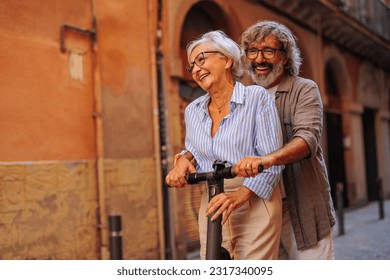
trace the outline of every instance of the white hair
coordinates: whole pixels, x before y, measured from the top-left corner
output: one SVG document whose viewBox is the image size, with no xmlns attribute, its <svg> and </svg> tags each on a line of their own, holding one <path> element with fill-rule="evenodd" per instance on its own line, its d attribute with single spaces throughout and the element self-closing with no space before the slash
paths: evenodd
<svg viewBox="0 0 390 280">
<path fill-rule="evenodd" d="M 236 81 L 241 79 L 244 73 L 244 69 L 242 63 L 242 59 L 241 61 L 242 54 L 238 44 L 228 37 L 223 31 L 218 30 L 216 31 L 211 31 L 202 35 L 201 37 L 193 41 L 189 42 L 186 48 L 187 52 L 187 58 L 189 61 L 190 55 L 195 48 L 201 44 L 206 43 L 210 43 L 210 45 L 222 54 L 228 58 L 232 59 L 233 63 L 231 68 L 234 80 Z"/>
</svg>

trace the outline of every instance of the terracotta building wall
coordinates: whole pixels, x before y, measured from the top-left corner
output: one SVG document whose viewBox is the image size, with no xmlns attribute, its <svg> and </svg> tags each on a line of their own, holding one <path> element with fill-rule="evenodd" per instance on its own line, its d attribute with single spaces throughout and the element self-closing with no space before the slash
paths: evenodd
<svg viewBox="0 0 390 280">
<path fill-rule="evenodd" d="M 0 259 L 91 259 L 108 258 L 108 214 L 118 214 L 122 215 L 123 239 L 123 258 L 128 259 L 160 259 L 162 239 L 159 195 L 161 190 L 161 183 L 156 170 L 158 159 L 155 154 L 156 138 L 153 99 L 156 91 L 154 53 L 156 21 L 156 1 L 44 1 L 7 1 L 0 2 L 0 96 L 0 237 Z M 93 18 L 96 19 L 96 41 L 92 35 L 94 31 Z M 64 24 L 68 25 L 62 35 L 61 28 Z"/>
<path fill-rule="evenodd" d="M 122 216 L 123 238 L 123 250 L 125 259 L 159 259 L 162 253 L 161 248 L 162 244 L 161 219 L 161 182 L 159 176 L 158 158 L 156 154 L 158 134 L 155 125 L 155 116 L 156 104 L 153 100 L 157 97 L 156 87 L 157 83 L 155 78 L 156 72 L 155 58 L 156 54 L 156 27 L 157 10 L 156 1 L 96 1 L 96 8 L 98 39 L 97 45 L 100 74 L 100 86 L 102 105 L 102 134 L 104 154 L 104 202 L 102 215 L 118 214 Z M 106 221 L 102 220 L 103 227 L 106 228 Z"/>
<path fill-rule="evenodd" d="M 88 1 L 1 1 L 0 6 L 0 62 L 1 66 L 0 77 L 1 90 L 0 115 L 0 217 L 0 244 L 0 259 L 89 259 L 98 257 L 97 212 L 97 192 L 95 180 L 95 134 L 94 130 L 91 61 L 90 39 L 67 34 L 66 42 L 77 59 L 81 58 L 83 66 L 74 67 L 70 52 L 60 52 L 60 26 L 65 23 L 70 23 L 90 29 L 91 19 Z"/>
<path fill-rule="evenodd" d="M 155 1 L 96 1 L 96 7 L 98 39 L 98 53 L 100 70 L 103 120 L 104 150 L 105 157 L 112 158 L 141 157 L 152 157 L 154 152 L 153 131 L 152 96 L 154 83 L 153 78 L 155 66 L 150 64 L 156 52 L 153 52 L 153 41 L 149 40 L 155 36 L 153 22 L 156 16 L 153 10 L 153 5 L 149 3 Z"/>
<path fill-rule="evenodd" d="M 0 148 L 0 161 L 53 160 L 69 160 L 93 158 L 95 153 L 94 134 L 92 111 L 93 110 L 91 84 L 90 55 L 89 41 L 82 38 L 77 45 L 73 46 L 76 51 L 85 52 L 85 68 L 83 81 L 72 80 L 69 74 L 70 66 L 68 61 L 69 57 L 68 53 L 61 53 L 59 48 L 60 36 L 60 26 L 65 23 L 70 23 L 87 28 L 91 23 L 88 2 L 82 1 L 3 1 L 0 5 L 0 29 L 1 35 L 0 54 L 2 69 L 0 73 L 1 92 L 0 115 L 0 132 L 2 136 Z"/>
</svg>

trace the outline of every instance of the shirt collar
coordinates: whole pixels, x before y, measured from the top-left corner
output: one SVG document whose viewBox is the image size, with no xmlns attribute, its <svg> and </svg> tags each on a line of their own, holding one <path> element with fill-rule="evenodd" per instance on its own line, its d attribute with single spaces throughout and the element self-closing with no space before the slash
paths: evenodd
<svg viewBox="0 0 390 280">
<path fill-rule="evenodd" d="M 292 82 L 291 76 L 285 75 L 284 76 L 280 82 L 277 88 L 276 92 L 279 93 L 285 93 L 289 92 L 290 89 L 293 81 Z"/>
<path fill-rule="evenodd" d="M 231 101 L 237 104 L 243 104 L 245 99 L 245 86 L 239 82 L 236 82 L 235 85 L 233 92 L 232 98 Z"/>
</svg>

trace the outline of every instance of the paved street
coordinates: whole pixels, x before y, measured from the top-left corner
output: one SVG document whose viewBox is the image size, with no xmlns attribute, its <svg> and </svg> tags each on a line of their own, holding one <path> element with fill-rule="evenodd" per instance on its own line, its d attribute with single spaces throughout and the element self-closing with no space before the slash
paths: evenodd
<svg viewBox="0 0 390 280">
<path fill-rule="evenodd" d="M 339 223 L 336 223 L 334 234 L 334 241 L 336 260 L 390 260 L 390 200 L 386 200 L 384 206 L 385 218 L 379 221 L 379 211 L 378 202 L 372 202 L 365 206 L 354 209 L 346 209 L 344 215 L 344 228 L 345 234 L 340 236 L 339 233 Z M 188 256 L 189 259 L 199 259 L 198 253 L 193 253 Z"/>
<path fill-rule="evenodd" d="M 379 221 L 379 211 L 378 202 L 373 202 L 363 207 L 360 207 L 356 209 L 347 209 L 344 214 L 344 224 L 345 234 L 340 236 L 339 233 L 339 229 L 337 223 L 334 232 L 334 242 L 336 259 L 341 260 L 390 260 L 390 200 L 386 200 L 384 206 L 385 218 Z"/>
</svg>

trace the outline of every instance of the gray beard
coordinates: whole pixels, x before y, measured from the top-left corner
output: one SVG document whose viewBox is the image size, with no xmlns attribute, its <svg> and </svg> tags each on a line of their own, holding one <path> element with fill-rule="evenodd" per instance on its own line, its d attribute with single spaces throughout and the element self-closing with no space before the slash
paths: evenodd
<svg viewBox="0 0 390 280">
<path fill-rule="evenodd" d="M 283 71 L 284 70 L 284 66 L 282 61 L 281 61 L 277 64 L 275 64 L 272 70 L 269 74 L 256 74 L 255 69 L 254 70 L 250 64 L 249 68 L 250 66 L 249 72 L 251 77 L 255 84 L 262 86 L 265 88 L 269 88 L 269 87 L 278 77 Z"/>
</svg>

